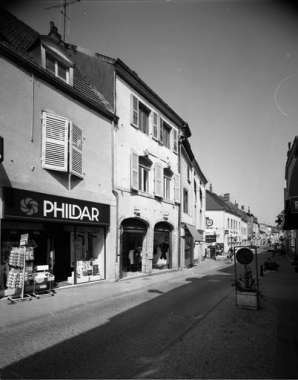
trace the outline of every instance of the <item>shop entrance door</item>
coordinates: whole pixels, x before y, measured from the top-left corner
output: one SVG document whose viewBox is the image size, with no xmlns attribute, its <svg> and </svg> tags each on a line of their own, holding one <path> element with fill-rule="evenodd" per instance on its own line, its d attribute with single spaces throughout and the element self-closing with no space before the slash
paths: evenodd
<svg viewBox="0 0 298 380">
<path fill-rule="evenodd" d="M 163 222 L 161 222 L 156 224 L 154 231 L 153 257 L 153 269 L 165 269 L 172 268 L 172 253 L 171 236 L 171 232 L 170 228 L 168 224 Z"/>
<path fill-rule="evenodd" d="M 193 238 L 188 229 L 185 229 L 185 251 L 184 249 L 185 257 L 185 268 L 193 266 L 194 259 L 193 248 L 194 245 Z"/>
<path fill-rule="evenodd" d="M 52 230 L 52 248 L 55 253 L 55 261 L 54 268 L 55 282 L 59 288 L 59 286 L 63 286 L 70 285 L 67 278 L 71 276 L 72 267 L 71 269 L 70 241 L 70 232 L 66 231 L 61 227 L 58 229 Z"/>
</svg>

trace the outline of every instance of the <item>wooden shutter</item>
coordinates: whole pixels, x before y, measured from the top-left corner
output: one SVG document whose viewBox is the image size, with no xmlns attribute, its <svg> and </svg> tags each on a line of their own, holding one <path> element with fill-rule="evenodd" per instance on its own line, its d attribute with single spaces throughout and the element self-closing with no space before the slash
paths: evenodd
<svg viewBox="0 0 298 380">
<path fill-rule="evenodd" d="M 131 188 L 135 190 L 138 190 L 139 178 L 139 158 L 138 154 L 134 151 L 132 149 L 131 158 Z"/>
<path fill-rule="evenodd" d="M 175 174 L 174 179 L 175 183 L 174 190 L 174 198 L 175 202 L 180 203 L 180 174 Z"/>
<path fill-rule="evenodd" d="M 155 166 L 155 196 L 160 197 L 164 196 L 163 195 L 163 168 L 161 163 L 156 163 Z"/>
<path fill-rule="evenodd" d="M 153 137 L 157 139 L 158 139 L 158 114 L 154 112 L 153 113 Z"/>
<path fill-rule="evenodd" d="M 178 151 L 178 132 L 174 127 L 173 129 L 173 150 L 176 154 Z"/>
<path fill-rule="evenodd" d="M 160 116 L 159 121 L 159 131 L 160 137 L 159 135 L 160 142 L 164 143 L 163 142 L 163 120 Z"/>
<path fill-rule="evenodd" d="M 79 177 L 82 178 L 84 177 L 83 172 L 83 132 L 81 128 L 79 128 L 76 124 L 72 123 L 71 122 L 70 129 L 70 173 Z"/>
<path fill-rule="evenodd" d="M 138 128 L 139 124 L 139 119 L 138 100 L 132 93 L 131 95 L 131 124 L 136 127 Z"/>
<path fill-rule="evenodd" d="M 67 119 L 44 111 L 42 118 L 42 168 L 66 172 L 68 168 L 68 159 L 67 161 L 68 153 L 68 121 Z"/>
</svg>

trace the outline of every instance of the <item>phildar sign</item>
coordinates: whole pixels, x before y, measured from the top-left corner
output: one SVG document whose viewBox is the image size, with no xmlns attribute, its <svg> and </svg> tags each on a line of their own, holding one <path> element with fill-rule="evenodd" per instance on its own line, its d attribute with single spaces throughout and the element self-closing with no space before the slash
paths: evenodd
<svg viewBox="0 0 298 380">
<path fill-rule="evenodd" d="M 21 218 L 29 220 L 35 220 L 67 222 L 85 224 L 108 225 L 110 224 L 110 207 L 109 205 L 63 197 L 17 189 L 9 188 L 4 188 L 4 217 L 9 218 Z"/>
</svg>

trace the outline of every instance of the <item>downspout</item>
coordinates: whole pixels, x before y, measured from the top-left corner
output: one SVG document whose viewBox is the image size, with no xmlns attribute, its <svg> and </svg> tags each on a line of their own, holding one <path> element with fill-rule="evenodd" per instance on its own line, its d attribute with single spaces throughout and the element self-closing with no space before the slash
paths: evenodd
<svg viewBox="0 0 298 380">
<path fill-rule="evenodd" d="M 116 240 L 115 249 L 115 264 L 117 269 L 116 276 L 116 281 L 118 281 L 122 276 L 122 264 L 121 259 L 119 260 L 120 255 L 119 250 L 119 230 L 118 226 L 119 218 L 119 195 L 115 188 L 115 122 L 116 118 L 112 122 L 112 192 L 116 199 L 116 217 L 115 236 Z M 116 76 L 114 71 L 114 103 L 113 107 L 115 115 L 116 115 L 117 111 L 116 102 Z"/>
<path fill-rule="evenodd" d="M 119 261 L 119 256 L 120 256 L 118 252 L 119 246 L 118 242 L 119 238 L 119 231 L 118 227 L 119 215 L 119 195 L 117 191 L 115 189 L 115 149 L 114 145 L 115 139 L 114 133 L 115 135 L 115 120 L 113 120 L 112 123 L 112 192 L 116 199 L 116 220 L 115 237 L 116 241 L 115 248 L 115 260 L 116 268 L 118 263 L 118 269 L 116 275 L 116 280 L 120 280 L 118 279 L 121 278 L 121 264 Z"/>
<path fill-rule="evenodd" d="M 34 94 L 34 86 L 35 78 L 33 72 L 31 77 L 32 83 L 31 98 L 32 96 L 32 107 L 31 124 L 31 142 L 33 142 L 34 138 Z"/>
<path fill-rule="evenodd" d="M 181 135 L 178 140 L 179 147 L 178 152 L 178 172 L 180 175 L 180 202 L 178 205 L 178 270 L 182 270 L 184 268 L 181 268 L 181 212 L 182 192 L 182 187 L 181 164 L 181 146 L 182 142 L 185 137 L 182 135 Z"/>
</svg>

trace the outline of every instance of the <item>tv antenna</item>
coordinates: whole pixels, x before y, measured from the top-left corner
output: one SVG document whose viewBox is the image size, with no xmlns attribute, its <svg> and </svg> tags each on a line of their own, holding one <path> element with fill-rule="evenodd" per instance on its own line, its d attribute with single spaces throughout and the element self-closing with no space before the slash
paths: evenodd
<svg viewBox="0 0 298 380">
<path fill-rule="evenodd" d="M 63 4 L 58 5 L 45 8 L 45 10 L 56 8 L 60 8 L 60 12 L 63 16 L 64 17 L 63 30 L 63 40 L 65 43 L 65 34 L 66 24 L 66 20 L 67 18 L 70 22 L 70 18 L 67 15 L 66 8 L 72 4 L 81 1 L 79 0 L 75 0 L 69 1 L 63 0 Z M 64 8 L 62 11 L 61 8 Z"/>
</svg>

